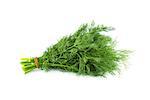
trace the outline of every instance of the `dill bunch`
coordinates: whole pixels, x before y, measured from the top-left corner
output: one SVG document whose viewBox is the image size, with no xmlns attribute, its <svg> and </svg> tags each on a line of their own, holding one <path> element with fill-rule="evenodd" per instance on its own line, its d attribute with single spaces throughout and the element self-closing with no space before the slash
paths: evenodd
<svg viewBox="0 0 150 100">
<path fill-rule="evenodd" d="M 21 60 L 22 68 L 25 73 L 31 72 L 32 71 L 37 68 L 43 70 L 48 71 L 52 69 L 55 69 L 68 72 L 73 72 L 81 75 L 100 76 L 105 76 L 107 73 L 114 74 L 120 70 L 119 66 L 123 61 L 127 59 L 129 51 L 127 50 L 117 50 L 116 47 L 116 42 L 109 36 L 102 34 L 102 32 L 107 32 L 113 30 L 113 28 L 102 25 L 97 25 L 93 22 L 90 24 L 82 24 L 77 31 L 72 34 L 68 36 L 65 36 L 61 39 L 56 44 L 49 47 L 47 49 L 43 54 L 43 55 L 39 57 L 23 58 Z"/>
</svg>

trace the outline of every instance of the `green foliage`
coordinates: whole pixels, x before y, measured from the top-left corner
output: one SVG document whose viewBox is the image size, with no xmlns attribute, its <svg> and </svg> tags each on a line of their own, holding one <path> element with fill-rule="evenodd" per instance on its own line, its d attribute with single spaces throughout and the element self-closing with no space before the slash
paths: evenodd
<svg viewBox="0 0 150 100">
<path fill-rule="evenodd" d="M 119 64 L 123 61 L 127 59 L 128 55 L 128 51 L 126 50 L 117 50 L 115 49 L 116 45 L 114 40 L 110 37 L 103 34 L 101 33 L 103 32 L 107 32 L 111 30 L 113 30 L 113 28 L 101 25 L 97 25 L 96 26 L 94 22 L 90 24 L 85 24 L 81 25 L 77 31 L 72 34 L 73 35 L 63 37 L 59 42 L 54 45 L 49 47 L 43 54 L 41 57 L 38 57 L 38 62 L 41 70 L 49 71 L 51 69 L 56 69 L 64 71 L 74 72 L 78 74 L 84 75 L 99 76 L 105 76 L 107 72 L 113 74 L 117 71 L 119 71 Z M 23 65 L 23 69 L 26 74 L 36 68 L 34 61 L 34 58 L 27 58 L 22 60 L 21 64 Z"/>
</svg>

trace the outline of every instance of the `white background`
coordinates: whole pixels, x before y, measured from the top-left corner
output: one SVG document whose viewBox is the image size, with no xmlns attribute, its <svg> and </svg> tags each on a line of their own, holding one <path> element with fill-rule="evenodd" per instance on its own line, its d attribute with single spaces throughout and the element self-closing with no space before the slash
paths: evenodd
<svg viewBox="0 0 150 100">
<path fill-rule="evenodd" d="M 150 30 L 150 5 L 149 0 L 0 0 L 0 100 L 60 100 L 150 100 L 150 44 L 150 36 L 149 38 Z M 120 48 L 129 49 L 134 51 L 130 57 L 129 62 L 120 75 L 112 76 L 110 75 L 106 78 L 99 78 L 78 76 L 74 74 L 69 73 L 65 73 L 54 71 L 46 72 L 40 71 L 36 71 L 26 75 L 24 75 L 20 65 L 20 57 L 29 57 L 40 56 L 48 46 L 55 43 L 63 36 L 71 33 L 75 31 L 80 24 L 93 21 L 94 20 L 98 24 L 102 24 L 115 27 L 117 29 L 113 32 L 107 33 L 109 34 L 118 40 Z"/>
</svg>

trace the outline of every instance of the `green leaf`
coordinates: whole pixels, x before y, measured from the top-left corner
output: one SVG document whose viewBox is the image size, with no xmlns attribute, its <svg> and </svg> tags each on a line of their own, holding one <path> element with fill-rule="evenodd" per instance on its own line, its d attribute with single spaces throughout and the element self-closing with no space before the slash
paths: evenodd
<svg viewBox="0 0 150 100">
<path fill-rule="evenodd" d="M 42 56 L 38 57 L 38 63 L 41 70 L 49 71 L 51 69 L 56 69 L 60 70 L 60 69 L 65 71 L 72 72 L 82 75 L 101 76 L 105 77 L 106 73 L 114 74 L 120 70 L 119 65 L 128 59 L 129 51 L 130 50 L 118 50 L 116 46 L 117 44 L 116 40 L 113 40 L 110 36 L 102 34 L 105 32 L 108 32 L 112 30 L 114 30 L 114 28 L 103 25 L 96 25 L 94 21 L 92 23 L 88 24 L 89 23 L 83 24 L 73 33 L 68 36 L 66 36 L 62 37 L 56 44 L 49 46 Z M 22 68 L 25 73 L 26 73 L 30 72 L 36 68 L 35 61 L 34 63 L 34 58 L 22 58 L 21 61 Z"/>
</svg>

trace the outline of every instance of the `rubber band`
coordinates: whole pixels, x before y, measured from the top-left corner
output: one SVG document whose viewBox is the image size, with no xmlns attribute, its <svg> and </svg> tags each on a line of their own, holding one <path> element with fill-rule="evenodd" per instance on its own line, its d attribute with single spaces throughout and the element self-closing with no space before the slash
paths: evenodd
<svg viewBox="0 0 150 100">
<path fill-rule="evenodd" d="M 39 68 L 38 58 L 36 57 L 35 56 L 34 61 L 36 68 Z"/>
</svg>

